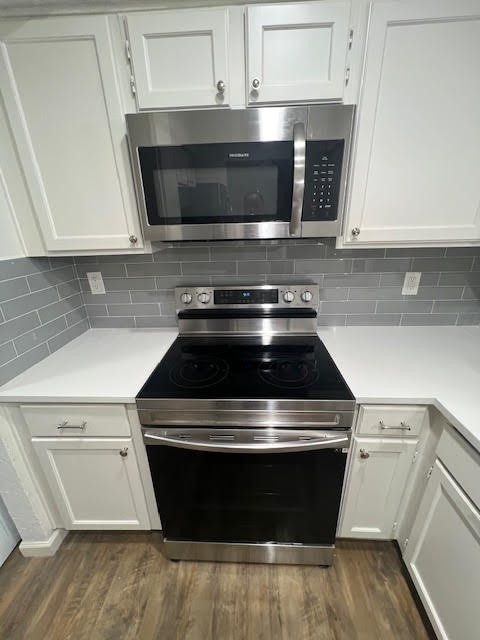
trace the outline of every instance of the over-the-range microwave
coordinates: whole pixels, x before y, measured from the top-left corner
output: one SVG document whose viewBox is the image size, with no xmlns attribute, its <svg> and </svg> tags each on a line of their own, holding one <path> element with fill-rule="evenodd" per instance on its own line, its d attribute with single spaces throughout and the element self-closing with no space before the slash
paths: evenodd
<svg viewBox="0 0 480 640">
<path fill-rule="evenodd" d="M 230 110 L 159 112 L 126 115 L 130 149 L 138 201 L 146 239 L 169 241 L 309 237 L 335 236 L 340 234 L 345 195 L 348 164 L 355 107 L 340 105 L 313 106 L 281 108 L 271 107 Z"/>
</svg>

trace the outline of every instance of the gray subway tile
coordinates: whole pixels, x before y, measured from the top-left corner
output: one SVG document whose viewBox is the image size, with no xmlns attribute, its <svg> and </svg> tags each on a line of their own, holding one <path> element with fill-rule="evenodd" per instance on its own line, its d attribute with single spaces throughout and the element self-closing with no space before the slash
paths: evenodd
<svg viewBox="0 0 480 640">
<path fill-rule="evenodd" d="M 452 257 L 448 258 L 413 258 L 412 263 L 411 271 L 418 272 L 431 271 L 436 272 L 463 271 L 467 271 L 471 270 L 473 258 L 469 257 Z"/>
<path fill-rule="evenodd" d="M 118 303 L 130 303 L 130 291 L 113 291 L 111 292 L 107 292 L 104 294 L 100 294 L 82 293 L 83 300 L 85 304 L 95 304 Z"/>
<path fill-rule="evenodd" d="M 406 326 L 425 325 L 429 326 L 442 325 L 455 325 L 457 320 L 457 314 L 404 314 L 402 318 L 401 324 Z"/>
<path fill-rule="evenodd" d="M 320 308 L 322 314 L 348 314 L 371 313 L 375 313 L 376 301 L 323 301 Z"/>
<path fill-rule="evenodd" d="M 433 309 L 433 313 L 475 313 L 480 312 L 480 300 L 459 300 L 457 301 L 436 301 Z"/>
<path fill-rule="evenodd" d="M 338 249 L 333 246 L 327 246 L 326 251 L 326 258 L 351 258 L 355 259 L 364 258 L 383 258 L 385 254 L 385 249 L 375 248 L 362 248 L 356 249 L 352 248 L 344 249 Z"/>
<path fill-rule="evenodd" d="M 445 253 L 445 248 L 431 247 L 409 247 L 405 248 L 386 248 L 386 258 L 395 257 L 443 257 Z"/>
<path fill-rule="evenodd" d="M 58 300 L 58 296 L 57 289 L 53 287 L 38 292 L 22 296 L 1 304 L 6 321 L 29 312 L 46 306 Z"/>
<path fill-rule="evenodd" d="M 160 276 L 165 275 L 175 275 L 181 273 L 181 267 L 180 263 L 170 262 L 156 262 L 154 263 L 134 263 L 126 265 L 128 277 Z"/>
<path fill-rule="evenodd" d="M 348 300 L 349 289 L 347 288 L 335 287 L 337 288 L 319 288 L 319 294 L 320 300 Z"/>
<path fill-rule="evenodd" d="M 228 262 L 217 261 L 213 262 L 198 262 L 182 263 L 182 271 L 183 275 L 194 275 L 196 276 L 201 274 L 210 275 L 235 275 L 237 272 L 237 263 L 230 261 Z"/>
<path fill-rule="evenodd" d="M 24 276 L 37 273 L 51 269 L 50 268 L 50 263 L 48 258 L 19 258 L 21 259 L 6 260 L 0 261 L 0 281 L 20 276 Z"/>
<path fill-rule="evenodd" d="M 100 257 L 98 256 L 75 256 L 74 259 L 74 263 L 77 265 L 81 265 L 87 263 L 98 263 Z M 123 259 L 124 256 L 117 256 L 122 259 Z"/>
<path fill-rule="evenodd" d="M 60 256 L 58 257 L 49 257 L 50 267 L 52 269 L 57 269 L 69 266 L 74 265 L 74 256 Z"/>
<path fill-rule="evenodd" d="M 31 292 L 37 291 L 69 281 L 74 279 L 75 277 L 73 266 L 69 266 L 63 268 L 47 271 L 33 275 L 28 276 L 27 278 Z"/>
<path fill-rule="evenodd" d="M 80 292 L 80 285 L 78 279 L 77 279 L 57 285 L 57 288 L 60 299 L 65 298 Z"/>
<path fill-rule="evenodd" d="M 260 274 L 264 274 L 268 273 L 273 274 L 294 274 L 294 261 L 276 261 L 270 262 L 250 261 L 248 262 L 238 262 L 238 275 Z"/>
<path fill-rule="evenodd" d="M 251 246 L 248 245 L 244 246 L 223 246 L 217 247 L 213 245 L 210 249 L 211 261 L 226 261 L 234 259 L 239 261 L 260 260 L 265 260 L 267 256 L 267 247 L 255 245 Z"/>
<path fill-rule="evenodd" d="M 68 327 L 64 316 L 61 317 L 24 334 L 14 340 L 15 347 L 19 355 L 48 340 Z"/>
<path fill-rule="evenodd" d="M 476 271 L 476 272 L 480 271 L 480 257 L 476 257 L 473 264 L 472 269 L 472 271 Z"/>
<path fill-rule="evenodd" d="M 109 292 L 112 291 L 139 290 L 150 290 L 155 289 L 155 278 L 151 277 L 147 278 L 105 278 L 104 280 L 105 290 Z M 88 292 L 90 290 L 84 289 Z"/>
<path fill-rule="evenodd" d="M 150 254 L 125 254 L 121 255 L 112 255 L 98 256 L 97 259 L 98 263 L 102 265 L 109 263 L 122 263 L 126 264 L 133 263 L 138 263 L 153 262 L 153 256 Z"/>
<path fill-rule="evenodd" d="M 350 288 L 363 287 L 379 287 L 380 275 L 378 274 L 350 274 L 340 275 L 342 274 L 335 275 L 325 274 L 323 282 L 323 286 L 328 287 L 346 287 Z"/>
<path fill-rule="evenodd" d="M 173 303 L 162 303 L 160 306 L 160 312 L 162 316 L 175 316 L 176 311 L 175 304 Z"/>
<path fill-rule="evenodd" d="M 79 278 L 88 278 L 87 274 L 90 272 L 99 272 L 102 274 L 102 278 L 113 277 L 126 277 L 126 266 L 122 263 L 104 263 L 100 264 L 90 263 L 84 263 L 86 264 L 77 265 L 76 268 Z"/>
<path fill-rule="evenodd" d="M 49 350 L 46 344 L 42 344 L 29 351 L 10 362 L 0 367 L 0 386 L 23 372 L 49 355 Z"/>
<path fill-rule="evenodd" d="M 405 276 L 405 272 L 392 272 L 390 273 L 385 273 L 381 275 L 380 286 L 393 286 L 398 285 L 403 287 Z M 433 272 L 427 272 L 421 274 L 420 282 L 420 286 L 434 286 L 438 284 L 440 274 Z"/>
<path fill-rule="evenodd" d="M 462 299 L 469 300 L 480 300 L 480 286 L 474 287 L 466 286 L 463 293 Z"/>
<path fill-rule="evenodd" d="M 169 290 L 141 291 L 132 291 L 130 295 L 131 295 L 131 301 L 134 303 L 172 303 L 174 300 L 174 293 L 173 289 Z"/>
<path fill-rule="evenodd" d="M 300 274 L 329 274 L 333 273 L 340 274 L 349 274 L 352 270 L 352 260 L 349 259 L 345 260 L 329 260 L 326 259 L 322 260 L 295 260 L 295 273 Z"/>
<path fill-rule="evenodd" d="M 88 317 L 91 318 L 97 316 L 108 316 L 107 308 L 105 304 L 89 304 L 84 306 Z"/>
<path fill-rule="evenodd" d="M 135 318 L 136 328 L 154 328 L 173 327 L 177 327 L 176 316 L 163 316 L 159 317 L 149 316 L 136 316 Z"/>
<path fill-rule="evenodd" d="M 352 271 L 355 273 L 371 273 L 376 272 L 380 273 L 387 272 L 406 272 L 414 269 L 410 269 L 410 258 L 377 258 L 379 259 L 371 258 L 365 259 L 353 259 L 353 267 Z"/>
<path fill-rule="evenodd" d="M 1 346 L 0 347 L 0 366 L 16 358 L 17 357 L 17 353 L 14 347 L 12 342 L 8 342 Z"/>
<path fill-rule="evenodd" d="M 30 292 L 26 277 L 21 277 L 17 278 L 0 282 L 0 302 L 2 302 L 21 296 Z"/>
<path fill-rule="evenodd" d="M 412 298 L 415 297 L 423 299 L 436 300 L 451 300 L 460 299 L 462 294 L 462 287 L 443 287 L 439 286 L 437 287 L 419 287 L 418 291 L 417 296 L 412 296 Z"/>
<path fill-rule="evenodd" d="M 346 322 L 347 326 L 396 326 L 400 324 L 401 314 L 360 314 L 358 315 L 347 315 Z"/>
<path fill-rule="evenodd" d="M 133 316 L 140 315 L 144 316 L 151 315 L 160 315 L 159 304 L 137 303 L 128 305 L 120 304 L 107 305 L 108 313 L 111 316 Z"/>
<path fill-rule="evenodd" d="M 440 274 L 439 285 L 461 285 L 459 286 L 469 285 L 473 286 L 480 285 L 480 272 L 449 272 Z"/>
<path fill-rule="evenodd" d="M 65 315 L 66 323 L 67 321 L 67 326 L 71 326 L 78 323 L 80 321 L 87 318 L 87 314 L 85 306 L 73 310 Z"/>
<path fill-rule="evenodd" d="M 326 247 L 322 244 L 302 244 L 300 245 L 286 245 L 272 246 L 266 248 L 268 260 L 273 260 L 278 261 L 282 260 L 303 259 L 324 259 L 326 254 Z"/>
<path fill-rule="evenodd" d="M 65 314 L 78 307 L 84 305 L 80 293 L 45 307 L 39 310 L 38 312 L 41 322 L 44 324 L 55 318 Z"/>
<path fill-rule="evenodd" d="M 267 275 L 263 274 L 257 274 L 255 275 L 246 275 L 238 276 L 234 275 L 230 276 L 211 276 L 209 279 L 212 286 L 247 285 L 263 284 L 268 280 L 268 276 L 276 281 L 279 279 L 288 279 L 290 276 Z M 199 281 L 193 284 L 204 285 L 208 285 L 208 283 L 202 282 L 200 278 Z"/>
<path fill-rule="evenodd" d="M 379 301 L 377 304 L 376 313 L 380 314 L 385 313 L 430 313 L 433 306 L 433 301 L 413 300 L 401 300 L 393 301 L 389 300 L 387 301 Z"/>
<path fill-rule="evenodd" d="M 175 263 L 179 262 L 208 261 L 210 260 L 210 250 L 208 246 L 185 247 L 181 246 L 170 247 L 162 247 L 153 254 L 153 262 L 171 262 Z M 232 259 L 232 252 L 227 253 L 227 259 Z M 226 258 L 218 258 L 222 260 Z"/>
<path fill-rule="evenodd" d="M 459 313 L 458 318 L 457 325 L 480 325 L 480 313 Z"/>
<path fill-rule="evenodd" d="M 210 276 L 206 275 L 201 275 L 197 276 L 191 275 L 189 276 L 172 276 L 158 277 L 155 279 L 156 283 L 156 287 L 150 287 L 150 289 L 155 289 L 164 290 L 180 286 L 206 286 L 210 285 Z M 236 276 L 230 276 L 233 278 Z M 146 286 L 145 289 L 149 289 Z"/>
<path fill-rule="evenodd" d="M 400 287 L 381 287 L 377 288 L 373 287 L 365 287 L 361 288 L 353 288 L 349 290 L 349 300 L 396 300 L 402 298 L 401 289 Z"/>
<path fill-rule="evenodd" d="M 81 335 L 90 328 L 89 324 L 87 320 L 81 320 L 80 322 L 68 328 L 50 340 L 49 339 L 48 344 L 49 348 L 52 353 L 65 345 L 70 342 L 77 337 Z"/>
<path fill-rule="evenodd" d="M 26 332 L 31 330 L 40 325 L 40 322 L 37 311 L 34 311 L 14 319 L 0 324 L 0 344 L 4 343 L 17 337 Z"/>
<path fill-rule="evenodd" d="M 448 247 L 446 250 L 446 256 L 450 257 L 467 256 L 480 256 L 480 246 L 473 247 Z"/>
<path fill-rule="evenodd" d="M 281 275 L 294 273 L 294 261 L 270 261 L 268 265 L 266 272 L 272 274 Z M 240 274 L 241 263 L 239 263 L 238 268 L 238 273 Z M 245 264 L 250 264 L 248 263 L 242 263 Z"/>
<path fill-rule="evenodd" d="M 90 326 L 93 328 L 135 328 L 135 322 L 134 317 L 94 317 L 90 319 Z"/>
<path fill-rule="evenodd" d="M 317 322 L 318 326 L 345 326 L 346 322 L 346 315 L 329 315 L 319 314 L 317 318 Z"/>
</svg>

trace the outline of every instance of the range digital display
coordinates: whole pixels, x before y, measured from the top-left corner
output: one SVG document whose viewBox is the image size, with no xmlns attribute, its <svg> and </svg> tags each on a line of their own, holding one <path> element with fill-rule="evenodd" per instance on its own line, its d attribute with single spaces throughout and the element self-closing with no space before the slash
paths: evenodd
<svg viewBox="0 0 480 640">
<path fill-rule="evenodd" d="M 278 303 L 278 289 L 227 289 L 223 290 L 214 290 L 214 304 L 274 304 Z"/>
</svg>

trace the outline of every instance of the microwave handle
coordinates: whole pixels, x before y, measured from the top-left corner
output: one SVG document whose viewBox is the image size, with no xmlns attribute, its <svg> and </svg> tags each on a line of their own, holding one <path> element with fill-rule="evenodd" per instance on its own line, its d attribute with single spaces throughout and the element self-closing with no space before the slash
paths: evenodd
<svg viewBox="0 0 480 640">
<path fill-rule="evenodd" d="M 291 217 L 289 227 L 289 234 L 293 237 L 299 237 L 301 234 L 301 223 L 303 204 L 305 180 L 305 158 L 306 142 L 305 123 L 297 122 L 294 126 L 293 131 L 294 153 L 294 160 L 293 183 Z"/>
</svg>

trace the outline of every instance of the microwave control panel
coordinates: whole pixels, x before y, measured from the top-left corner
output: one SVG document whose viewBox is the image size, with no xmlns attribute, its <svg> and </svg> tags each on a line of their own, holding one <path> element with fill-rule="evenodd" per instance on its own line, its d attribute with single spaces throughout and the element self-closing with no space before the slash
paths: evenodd
<svg viewBox="0 0 480 640">
<path fill-rule="evenodd" d="M 305 185 L 302 221 L 335 221 L 338 216 L 338 205 L 340 192 L 344 146 L 344 140 L 314 141 L 307 141 L 306 146 Z"/>
</svg>

